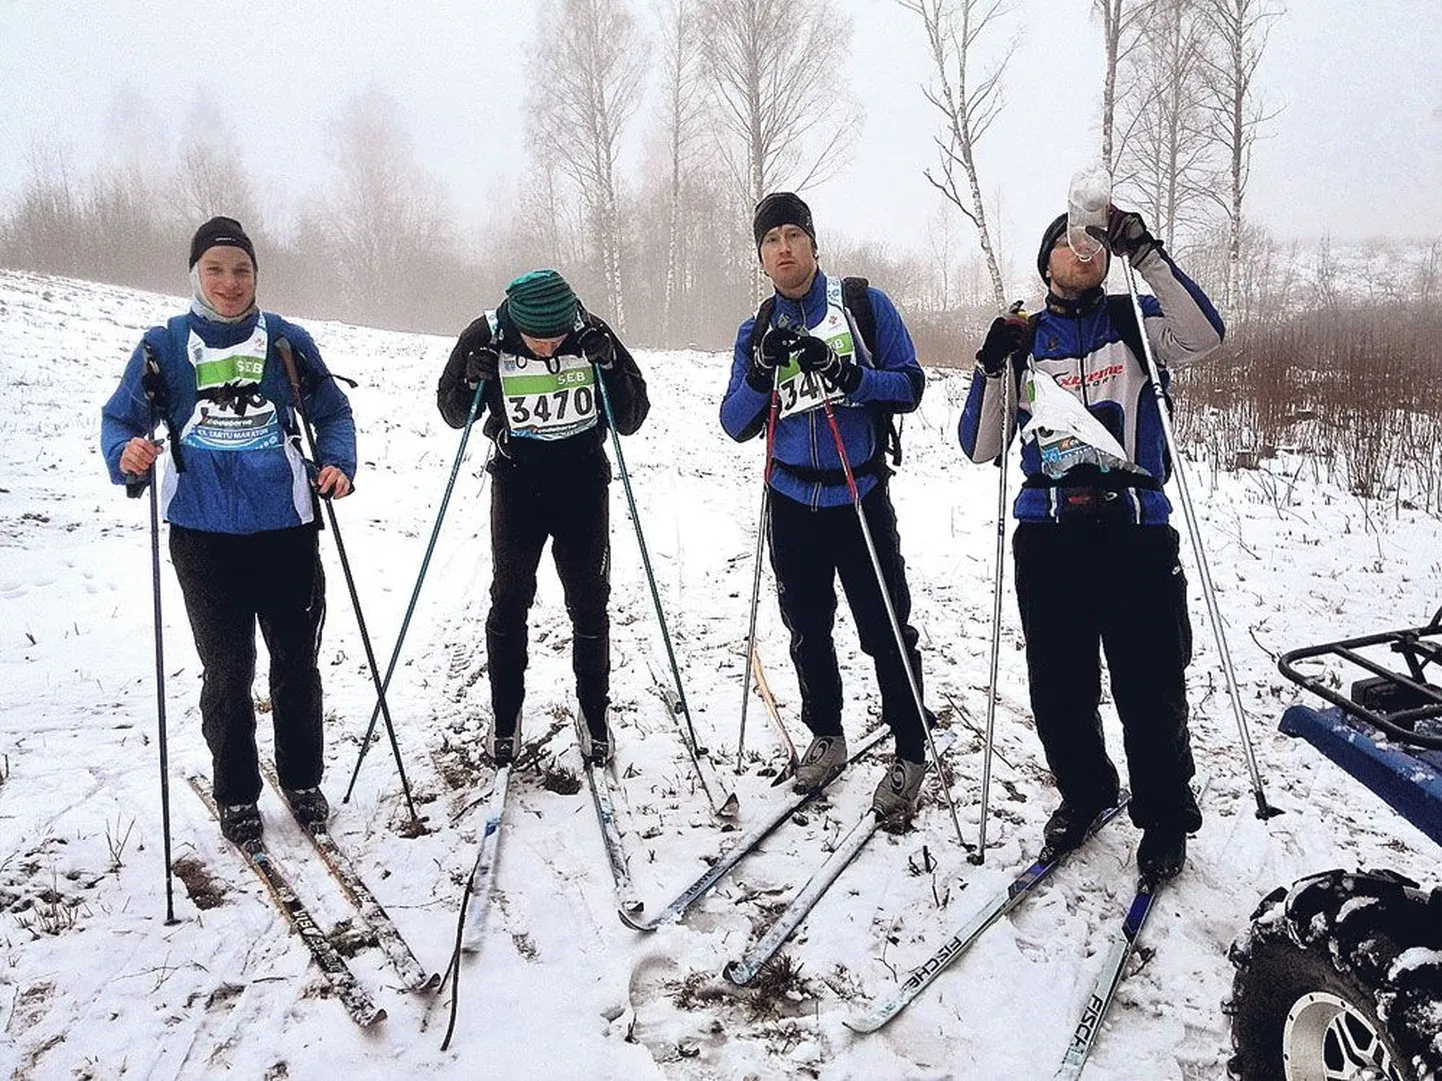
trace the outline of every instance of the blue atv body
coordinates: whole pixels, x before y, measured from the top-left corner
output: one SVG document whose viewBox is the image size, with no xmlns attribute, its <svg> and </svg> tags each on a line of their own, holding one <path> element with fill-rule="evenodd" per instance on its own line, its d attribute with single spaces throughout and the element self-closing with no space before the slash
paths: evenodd
<svg viewBox="0 0 1442 1081">
<path fill-rule="evenodd" d="M 1442 846 L 1442 688 L 1428 678 L 1442 672 L 1442 609 L 1423 627 L 1389 631 L 1295 650 L 1284 655 L 1278 664 L 1282 674 L 1332 705 L 1320 710 L 1300 703 L 1286 710 L 1279 726 L 1284 733 L 1303 738 L 1385 800 L 1390 806 L 1434 841 Z M 1299 664 L 1322 657 L 1337 658 L 1368 674 L 1352 683 L 1348 696 L 1299 670 Z M 1390 666 L 1376 656 L 1379 651 L 1390 655 Z"/>
</svg>

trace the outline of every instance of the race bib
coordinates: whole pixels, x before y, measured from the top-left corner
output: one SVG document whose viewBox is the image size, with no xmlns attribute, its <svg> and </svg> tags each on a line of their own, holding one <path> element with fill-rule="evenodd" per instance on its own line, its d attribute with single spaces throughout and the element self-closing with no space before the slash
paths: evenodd
<svg viewBox="0 0 1442 1081">
<path fill-rule="evenodd" d="M 507 426 L 512 435 L 543 440 L 560 440 L 594 427 L 597 422 L 597 393 L 594 368 L 584 357 L 575 355 L 535 358 L 504 354 L 500 359 L 499 374 Z"/>
<path fill-rule="evenodd" d="M 803 372 L 793 357 L 780 371 L 779 394 L 779 415 L 783 417 L 806 412 L 821 407 L 824 401 L 841 403 L 845 396 L 839 389 L 827 387 L 824 380 L 815 373 Z M 807 332 L 825 341 L 844 363 L 855 363 L 855 343 L 843 308 L 838 283 L 828 281 L 828 300 L 827 313 L 821 322 Z"/>
<path fill-rule="evenodd" d="M 837 388 L 828 388 L 822 378 L 815 373 L 802 371 L 794 359 L 780 369 L 779 396 L 779 415 L 783 417 L 806 412 L 820 407 L 824 401 L 838 402 L 844 396 Z M 833 344 L 840 356 L 843 352 Z"/>
<path fill-rule="evenodd" d="M 192 329 L 187 346 L 187 354 L 196 373 L 197 402 L 182 434 L 182 442 L 186 445 L 214 451 L 244 451 L 268 449 L 282 445 L 283 435 L 276 406 L 263 395 L 260 387 L 268 346 L 267 330 L 262 316 L 249 339 L 234 346 L 217 348 L 208 347 Z"/>
</svg>

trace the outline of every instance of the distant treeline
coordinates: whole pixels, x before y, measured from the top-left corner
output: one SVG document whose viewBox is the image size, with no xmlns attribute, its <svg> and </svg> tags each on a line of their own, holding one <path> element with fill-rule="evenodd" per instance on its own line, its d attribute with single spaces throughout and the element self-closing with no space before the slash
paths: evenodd
<svg viewBox="0 0 1442 1081">
<path fill-rule="evenodd" d="M 452 221 L 406 197 L 403 183 L 377 183 L 377 191 L 360 194 L 365 173 L 337 184 L 337 195 L 308 202 L 285 235 L 273 231 L 256 206 L 239 164 L 203 148 L 179 158 L 172 175 L 157 179 L 153 170 L 117 169 L 77 181 L 64 168 L 35 169 L 12 206 L 0 206 L 0 265 L 170 293 L 187 292 L 186 259 L 194 227 L 216 212 L 240 218 L 257 245 L 261 303 L 298 316 L 451 336 L 501 298 L 509 278 L 528 268 L 554 265 L 563 271 L 586 302 L 606 318 L 604 285 L 586 260 L 568 260 L 521 214 L 468 241 Z M 638 235 L 622 247 L 631 286 L 625 329 L 627 341 L 639 346 L 723 350 L 732 345 L 738 324 L 755 309 L 761 282 L 750 231 L 733 223 L 746 215 L 721 201 L 719 190 L 696 200 L 710 210 L 696 213 L 686 233 L 687 271 L 666 308 L 666 253 Z M 867 276 L 899 302 L 925 359 L 932 363 L 971 363 L 976 337 L 990 318 L 980 263 L 944 276 L 922 258 L 828 239 L 822 250 L 823 268 Z"/>
<path fill-rule="evenodd" d="M 1426 245 L 1379 242 L 1347 248 L 1283 246 L 1254 230 L 1248 239 L 1238 307 L 1225 315 L 1228 337 L 1218 354 L 1176 371 L 1177 431 L 1194 454 L 1220 468 L 1262 468 L 1282 449 L 1300 449 L 1362 497 L 1405 499 L 1442 514 L 1442 407 L 1435 392 L 1436 348 L 1442 337 L 1442 240 Z M 534 237 L 514 226 L 479 240 L 464 255 L 438 219 L 420 233 L 396 219 L 362 231 L 331 207 L 313 205 L 288 238 L 271 235 L 245 192 L 184 195 L 197 176 L 238 175 L 199 167 L 203 159 L 182 157 L 179 171 L 163 184 L 135 171 L 115 171 L 78 184 L 59 171 L 34 174 L 14 206 L 0 209 L 0 265 L 170 293 L 183 292 L 189 241 L 196 223 L 221 210 L 254 223 L 263 305 L 302 317 L 451 335 L 499 298 L 515 268 L 556 262 L 526 243 Z M 866 275 L 897 299 L 926 364 L 968 367 L 991 315 L 981 263 L 973 264 L 971 281 L 944 280 L 923 258 L 892 255 L 878 247 L 830 245 L 823 264 Z M 757 298 L 751 237 L 730 230 L 703 247 L 713 258 L 697 265 L 667 325 L 643 288 L 631 308 L 627 339 L 637 346 L 726 350 Z M 1226 253 L 1218 246 L 1181 252 L 1181 264 L 1203 284 L 1216 280 Z M 604 294 L 584 266 L 561 263 L 583 296 Z M 660 272 L 647 245 L 637 244 L 633 281 Z M 1283 495 L 1276 477 L 1261 473 L 1276 499 Z"/>
<path fill-rule="evenodd" d="M 619 294 L 596 258 L 586 209 L 557 165 L 538 160 L 509 206 L 479 235 L 460 228 L 439 185 L 421 167 L 393 101 L 375 89 L 358 96 L 328 129 L 334 176 L 286 212 L 263 213 L 238 140 L 214 107 L 188 119 L 186 136 L 162 153 L 150 142 L 130 160 L 79 178 L 61 155 L 35 153 L 22 191 L 0 209 L 0 265 L 173 293 L 185 291 L 188 244 L 195 225 L 217 212 L 239 217 L 257 243 L 262 304 L 298 316 L 452 336 L 499 299 L 509 278 L 535 266 L 557 266 L 598 313 L 620 325 L 607 299 Z M 762 285 L 749 226 L 750 208 L 711 172 L 697 169 L 677 178 L 643 167 L 630 194 L 619 194 L 619 258 L 625 284 L 624 336 L 635 346 L 728 350 L 740 321 L 754 310 Z M 1347 325 L 1349 305 L 1436 307 L 1442 298 L 1442 240 L 1426 243 L 1379 242 L 1345 248 L 1280 244 L 1256 227 L 1244 231 L 1235 304 L 1226 312 L 1229 358 L 1259 334 L 1272 335 L 1294 313 L 1314 313 L 1324 327 Z M 818 222 L 823 269 L 865 276 L 892 296 L 903 312 L 924 364 L 969 366 L 994 309 L 992 282 L 979 252 L 966 257 L 967 235 L 943 214 L 924 254 L 837 239 L 843 223 Z M 1215 299 L 1226 276 L 1227 254 L 1221 232 L 1211 231 L 1200 244 L 1180 241 L 1179 262 Z M 1042 285 L 1031 272 L 1032 240 L 1017 240 L 1010 262 L 1024 266 L 1017 298 L 1035 302 Z"/>
</svg>

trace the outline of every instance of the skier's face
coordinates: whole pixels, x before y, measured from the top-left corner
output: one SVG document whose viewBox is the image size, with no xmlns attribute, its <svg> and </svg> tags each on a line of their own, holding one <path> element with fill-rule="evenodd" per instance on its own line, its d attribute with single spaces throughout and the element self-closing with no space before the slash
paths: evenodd
<svg viewBox="0 0 1442 1081">
<path fill-rule="evenodd" d="M 760 256 L 764 272 L 783 295 L 794 298 L 804 295 L 810 285 L 818 267 L 814 243 L 809 235 L 797 225 L 784 224 L 771 229 L 763 236 L 760 247 Z"/>
<path fill-rule="evenodd" d="M 203 253 L 197 265 L 200 286 L 205 299 L 212 309 L 222 316 L 234 318 L 248 311 L 254 302 L 256 293 L 255 269 L 250 257 L 244 249 L 231 246 L 214 246 Z"/>
<path fill-rule="evenodd" d="M 1103 252 L 1088 260 L 1079 260 L 1063 233 L 1056 243 L 1050 256 L 1049 265 L 1051 288 L 1059 296 L 1065 298 L 1075 298 L 1087 290 L 1097 287 L 1105 280 L 1108 268 L 1108 258 Z"/>
<path fill-rule="evenodd" d="M 526 346 L 535 357 L 546 358 L 553 356 L 565 339 L 566 335 L 544 338 L 537 338 L 522 332 L 521 337 Z"/>
</svg>

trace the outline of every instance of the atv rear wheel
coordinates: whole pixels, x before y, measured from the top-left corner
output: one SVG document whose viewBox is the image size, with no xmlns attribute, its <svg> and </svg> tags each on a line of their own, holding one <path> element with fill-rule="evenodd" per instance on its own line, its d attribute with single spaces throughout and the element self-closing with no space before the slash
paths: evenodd
<svg viewBox="0 0 1442 1081">
<path fill-rule="evenodd" d="M 1438 1019 L 1442 1014 L 1442 932 L 1429 912 L 1426 896 L 1406 880 L 1391 874 L 1362 875 L 1333 871 L 1273 892 L 1259 906 L 1249 930 L 1233 945 L 1231 956 L 1237 968 L 1230 1004 L 1234 1052 L 1228 1070 L 1236 1081 L 1432 1081 L 1442 1077 L 1442 1038 L 1438 1034 Z"/>
</svg>

